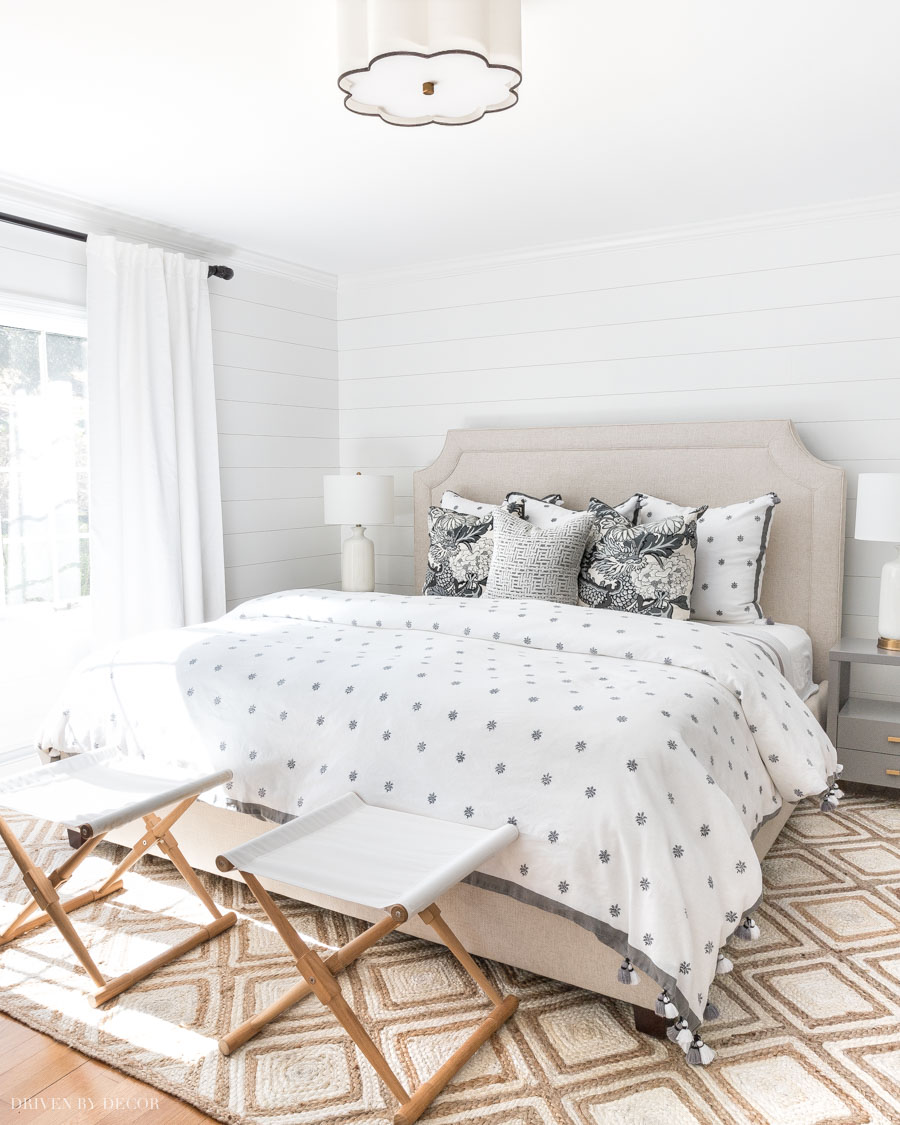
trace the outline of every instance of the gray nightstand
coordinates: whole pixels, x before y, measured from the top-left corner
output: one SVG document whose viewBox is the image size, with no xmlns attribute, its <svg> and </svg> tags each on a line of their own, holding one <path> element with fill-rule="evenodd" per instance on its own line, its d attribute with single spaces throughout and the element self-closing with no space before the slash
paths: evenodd
<svg viewBox="0 0 900 1125">
<path fill-rule="evenodd" d="M 877 649 L 874 639 L 843 638 L 830 651 L 829 680 L 830 686 L 827 713 L 827 734 L 837 748 L 839 761 L 844 765 L 843 780 L 900 788 L 900 675 L 898 675 L 898 701 L 877 700 L 850 696 L 850 674 L 853 663 L 867 663 L 895 667 L 900 674 L 900 653 Z"/>
</svg>

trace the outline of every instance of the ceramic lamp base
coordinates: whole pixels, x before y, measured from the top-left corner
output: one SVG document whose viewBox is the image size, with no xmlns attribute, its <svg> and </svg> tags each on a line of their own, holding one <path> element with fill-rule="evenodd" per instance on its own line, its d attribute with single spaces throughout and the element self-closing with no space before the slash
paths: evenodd
<svg viewBox="0 0 900 1125">
<path fill-rule="evenodd" d="M 887 562 L 882 569 L 878 618 L 878 648 L 900 652 L 900 548 L 898 548 L 898 557 Z"/>
<path fill-rule="evenodd" d="M 350 592 L 374 592 L 375 573 L 374 568 L 374 544 L 365 535 L 365 528 L 357 524 L 352 530 L 350 537 L 344 540 L 342 550 L 342 590 Z"/>
</svg>

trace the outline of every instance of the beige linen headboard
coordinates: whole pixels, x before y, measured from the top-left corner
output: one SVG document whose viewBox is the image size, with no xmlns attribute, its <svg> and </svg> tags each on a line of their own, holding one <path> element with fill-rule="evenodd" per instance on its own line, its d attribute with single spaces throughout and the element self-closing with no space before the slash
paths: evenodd
<svg viewBox="0 0 900 1125">
<path fill-rule="evenodd" d="M 641 490 L 684 505 L 706 503 L 717 507 L 775 491 L 782 501 L 774 513 L 763 583 L 762 606 L 776 620 L 802 626 L 813 639 L 815 681 L 827 678 L 828 649 L 840 637 L 844 543 L 844 471 L 814 458 L 802 444 L 790 420 L 613 425 L 558 428 L 449 430 L 444 447 L 436 462 L 414 474 L 415 578 L 417 592 L 422 589 L 428 546 L 427 510 L 448 488 L 475 499 L 498 502 L 513 488 L 537 496 L 559 491 L 568 507 L 583 508 L 593 495 L 614 504 Z"/>
</svg>

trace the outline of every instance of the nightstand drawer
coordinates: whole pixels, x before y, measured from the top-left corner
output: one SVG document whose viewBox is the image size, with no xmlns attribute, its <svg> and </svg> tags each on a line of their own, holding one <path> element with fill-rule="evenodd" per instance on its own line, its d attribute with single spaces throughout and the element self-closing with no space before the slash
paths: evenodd
<svg viewBox="0 0 900 1125">
<path fill-rule="evenodd" d="M 900 702 L 850 697 L 838 714 L 837 725 L 837 747 L 885 755 L 896 754 L 900 759 Z"/>
<path fill-rule="evenodd" d="M 900 788 L 900 755 L 882 754 L 850 749 L 838 749 L 838 760 L 843 764 L 844 770 L 840 777 L 840 781 L 853 781 L 867 784 Z"/>
</svg>

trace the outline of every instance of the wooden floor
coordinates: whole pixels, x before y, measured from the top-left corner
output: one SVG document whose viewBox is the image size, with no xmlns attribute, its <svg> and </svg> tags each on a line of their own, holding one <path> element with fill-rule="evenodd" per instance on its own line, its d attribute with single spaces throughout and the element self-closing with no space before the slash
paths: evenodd
<svg viewBox="0 0 900 1125">
<path fill-rule="evenodd" d="M 127 1076 L 60 1043 L 0 1013 L 0 1123 L 27 1123 L 31 1125 L 115 1125 L 126 1122 L 130 1125 L 193 1125 L 211 1122 L 210 1118 L 183 1102 Z"/>
</svg>

